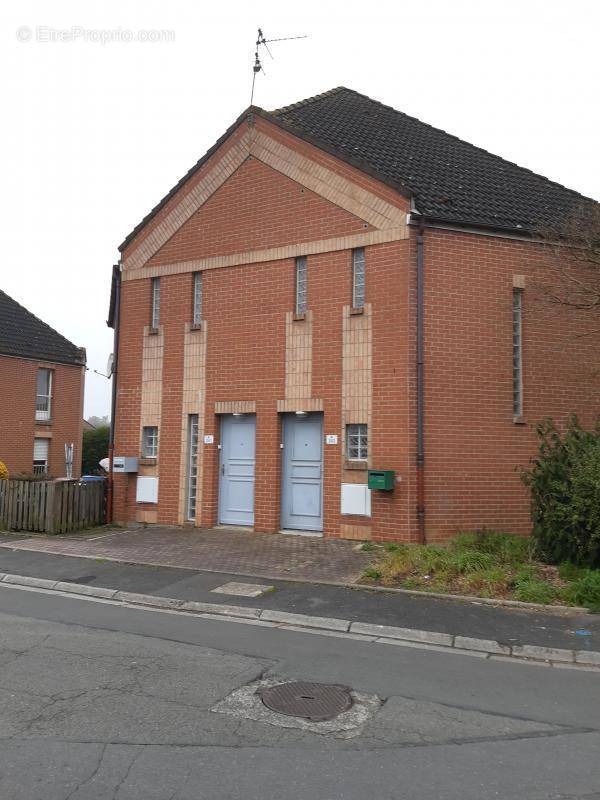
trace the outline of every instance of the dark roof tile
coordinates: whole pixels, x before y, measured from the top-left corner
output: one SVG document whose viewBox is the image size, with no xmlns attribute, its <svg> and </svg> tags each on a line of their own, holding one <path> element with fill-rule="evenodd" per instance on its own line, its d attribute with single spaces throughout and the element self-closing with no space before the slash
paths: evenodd
<svg viewBox="0 0 600 800">
<path fill-rule="evenodd" d="M 0 354 L 31 359 L 84 366 L 86 358 L 84 348 L 79 348 L 34 315 L 0 289 Z"/>
<path fill-rule="evenodd" d="M 565 215 L 589 199 L 552 181 L 359 93 L 344 87 L 337 88 L 270 113 L 297 134 L 307 136 L 336 152 L 340 158 L 360 162 L 383 178 L 406 189 L 413 196 L 418 212 L 430 218 L 451 223 L 533 231 Z"/>
</svg>

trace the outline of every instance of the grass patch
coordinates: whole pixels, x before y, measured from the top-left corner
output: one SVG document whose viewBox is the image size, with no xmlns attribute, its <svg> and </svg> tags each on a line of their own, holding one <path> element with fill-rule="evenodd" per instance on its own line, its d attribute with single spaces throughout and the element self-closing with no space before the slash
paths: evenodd
<svg viewBox="0 0 600 800">
<path fill-rule="evenodd" d="M 580 605 L 600 612 L 600 570 L 589 570 L 566 563 L 556 567 L 545 564 L 535 557 L 535 542 L 531 539 L 497 532 L 482 531 L 461 534 L 444 546 L 434 545 L 409 545 L 398 543 L 377 544 L 369 541 L 362 546 L 362 550 L 375 553 L 375 557 L 363 573 L 363 580 L 368 583 L 412 589 L 518 600 L 535 603 Z"/>
</svg>

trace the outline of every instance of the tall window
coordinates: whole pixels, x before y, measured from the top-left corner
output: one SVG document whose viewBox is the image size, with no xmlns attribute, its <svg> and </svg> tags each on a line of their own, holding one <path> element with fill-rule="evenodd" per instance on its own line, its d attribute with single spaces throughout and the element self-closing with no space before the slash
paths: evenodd
<svg viewBox="0 0 600 800">
<path fill-rule="evenodd" d="M 297 257 L 295 261 L 296 271 L 296 295 L 295 308 L 296 314 L 304 314 L 307 309 L 307 256 Z"/>
<path fill-rule="evenodd" d="M 365 301 L 365 257 L 364 248 L 357 248 L 352 251 L 352 304 L 354 308 L 363 308 Z"/>
<path fill-rule="evenodd" d="M 188 468 L 186 516 L 188 521 L 195 521 L 196 513 L 197 481 L 198 469 L 197 461 L 198 451 L 198 414 L 193 414 L 188 416 Z"/>
<path fill-rule="evenodd" d="M 143 427 L 142 434 L 142 457 L 147 458 L 156 458 L 158 454 L 158 427 L 154 426 Z"/>
<path fill-rule="evenodd" d="M 51 416 L 52 384 L 52 370 L 44 368 L 39 368 L 37 374 L 37 385 L 36 408 L 36 420 L 49 420 Z"/>
<path fill-rule="evenodd" d="M 522 416 L 523 410 L 523 385 L 522 362 L 522 290 L 516 287 L 513 291 L 513 317 L 512 324 L 513 346 L 513 413 L 516 418 Z"/>
<path fill-rule="evenodd" d="M 346 427 L 346 457 L 351 460 L 366 460 L 368 457 L 368 429 L 366 424 L 348 424 Z"/>
<path fill-rule="evenodd" d="M 152 279 L 151 288 L 151 327 L 154 329 L 158 329 L 160 322 L 160 279 L 156 277 Z"/>
<path fill-rule="evenodd" d="M 49 440 L 44 438 L 34 438 L 33 461 L 33 474 L 46 474 L 48 471 Z"/>
<path fill-rule="evenodd" d="M 195 272 L 193 275 L 193 306 L 192 321 L 193 325 L 200 325 L 202 318 L 202 272 Z"/>
</svg>

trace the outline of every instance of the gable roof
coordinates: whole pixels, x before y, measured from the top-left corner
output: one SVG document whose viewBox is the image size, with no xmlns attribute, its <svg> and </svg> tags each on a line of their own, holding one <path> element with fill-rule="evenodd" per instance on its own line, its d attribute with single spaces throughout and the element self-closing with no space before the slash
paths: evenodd
<svg viewBox="0 0 600 800">
<path fill-rule="evenodd" d="M 580 204 L 590 202 L 588 198 L 476 146 L 350 89 L 340 87 L 273 112 L 271 116 L 327 145 L 342 159 L 362 162 L 381 176 L 407 189 L 418 212 L 433 221 L 532 232 L 566 215 Z"/>
<path fill-rule="evenodd" d="M 0 289 L 0 355 L 2 355 L 81 366 L 85 365 L 86 358 L 84 348 L 79 348 L 38 318 Z"/>
<path fill-rule="evenodd" d="M 576 192 L 371 98 L 345 87 L 337 88 L 270 112 L 254 106 L 247 108 L 209 150 L 131 232 L 118 248 L 122 251 L 152 218 L 200 168 L 245 119 L 255 114 L 368 173 L 412 199 L 415 212 L 434 222 L 531 234 L 566 216 L 579 206 L 596 202 Z"/>
</svg>

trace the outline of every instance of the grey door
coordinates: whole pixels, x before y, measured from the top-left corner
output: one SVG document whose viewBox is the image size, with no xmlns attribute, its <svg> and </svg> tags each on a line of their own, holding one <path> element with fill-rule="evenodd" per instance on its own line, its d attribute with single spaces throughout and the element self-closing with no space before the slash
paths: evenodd
<svg viewBox="0 0 600 800">
<path fill-rule="evenodd" d="M 219 522 L 224 524 L 243 525 L 254 525 L 255 434 L 256 424 L 255 416 L 251 415 L 238 417 L 231 415 L 222 416 L 221 426 L 220 476 L 219 485 Z"/>
<path fill-rule="evenodd" d="M 322 496 L 323 460 L 323 434 L 322 413 L 300 417 L 293 414 L 285 415 L 283 421 L 282 503 L 282 528 L 287 529 L 321 531 L 323 527 L 323 500 Z"/>
</svg>

